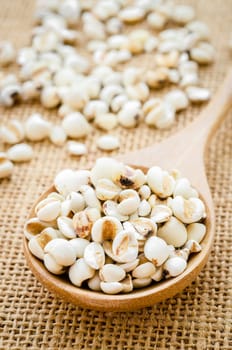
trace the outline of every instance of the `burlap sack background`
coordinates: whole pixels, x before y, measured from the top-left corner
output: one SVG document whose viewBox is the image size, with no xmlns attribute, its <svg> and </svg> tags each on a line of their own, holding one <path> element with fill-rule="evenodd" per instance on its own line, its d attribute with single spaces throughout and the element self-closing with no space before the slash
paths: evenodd
<svg viewBox="0 0 232 350">
<path fill-rule="evenodd" d="M 55 147 L 47 142 L 39 143 L 34 146 L 36 157 L 31 163 L 17 166 L 11 181 L 5 180 L 0 183 L 0 320 L 0 350 L 38 349 L 45 350 L 66 349 L 108 349 L 112 350 L 159 349 L 202 349 L 213 350 L 232 349 L 231 320 L 231 297 L 232 237 L 231 233 L 232 221 L 232 187 L 231 183 L 232 161 L 232 121 L 230 113 L 211 143 L 206 164 L 209 182 L 213 194 L 217 217 L 215 244 L 209 262 L 194 283 L 175 297 L 152 307 L 129 313 L 111 314 L 82 309 L 65 303 L 57 299 L 41 286 L 26 265 L 22 249 L 22 228 L 30 207 L 35 199 L 52 181 L 54 174 L 64 167 L 86 167 L 98 156 L 104 154 L 96 149 L 94 141 L 99 132 L 95 132 L 88 140 L 89 155 L 78 160 L 67 156 L 65 149 Z M 204 80 L 203 84 L 210 87 L 213 93 L 221 82 L 232 61 L 227 47 L 229 36 L 232 32 L 232 0 L 189 0 L 184 2 L 195 6 L 199 18 L 206 21 L 212 30 L 212 39 L 217 51 L 217 59 L 214 65 L 204 69 L 202 73 Z M 31 16 L 34 4 L 33 0 L 0 0 L 0 39 L 10 39 L 18 48 L 28 43 L 32 22 Z M 197 114 L 200 108 L 193 108 L 178 116 L 176 125 L 170 130 L 159 132 L 143 126 L 135 130 L 116 130 L 114 134 L 120 134 L 121 142 L 121 152 L 146 146 L 162 139 L 190 122 Z M 54 121 L 58 121 L 55 110 L 49 113 L 38 106 L 25 104 L 14 108 L 0 110 L 0 123 L 14 117 L 24 120 L 32 112 L 37 110 Z M 145 56 L 141 62 L 146 65 Z"/>
</svg>

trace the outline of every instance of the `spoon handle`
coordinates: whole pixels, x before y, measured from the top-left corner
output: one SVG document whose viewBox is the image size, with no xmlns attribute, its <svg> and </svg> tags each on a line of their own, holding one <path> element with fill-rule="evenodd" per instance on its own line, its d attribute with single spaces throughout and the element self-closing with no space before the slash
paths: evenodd
<svg viewBox="0 0 232 350">
<path fill-rule="evenodd" d="M 138 166 L 150 167 L 156 164 L 165 169 L 177 168 L 187 177 L 192 180 L 192 182 L 198 189 L 202 189 L 202 193 L 208 191 L 207 180 L 205 175 L 204 154 L 210 140 L 218 126 L 225 116 L 232 104 L 232 69 L 231 69 L 221 86 L 214 96 L 212 100 L 200 114 L 198 118 L 185 128 L 166 139 L 158 143 L 142 149 L 118 156 L 118 159 L 126 163 Z"/>
<path fill-rule="evenodd" d="M 200 114 L 199 117 L 186 128 L 190 134 L 194 135 L 198 135 L 197 137 L 199 143 L 201 140 L 201 147 L 205 150 L 210 140 L 213 135 L 217 130 L 221 122 L 222 122 L 232 105 L 232 69 L 230 69 L 224 81 L 221 86 L 218 90 L 209 104 L 203 110 Z"/>
</svg>

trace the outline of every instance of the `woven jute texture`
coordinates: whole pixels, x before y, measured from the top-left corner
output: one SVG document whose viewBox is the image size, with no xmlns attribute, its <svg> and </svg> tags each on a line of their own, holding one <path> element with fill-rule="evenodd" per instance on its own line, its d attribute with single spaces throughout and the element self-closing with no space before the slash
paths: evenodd
<svg viewBox="0 0 232 350">
<path fill-rule="evenodd" d="M 173 298 L 152 307 L 129 313 L 105 313 L 79 308 L 57 299 L 38 282 L 26 265 L 22 247 L 22 228 L 34 200 L 52 183 L 52 179 L 59 170 L 66 167 L 86 168 L 99 156 L 106 154 L 96 149 L 95 140 L 102 132 L 95 132 L 87 139 L 88 155 L 78 160 L 67 156 L 65 149 L 56 147 L 47 142 L 33 144 L 36 156 L 32 163 L 17 165 L 11 180 L 5 180 L 0 183 L 0 337 L 0 350 L 42 349 L 40 350 L 70 349 L 132 350 L 139 349 L 202 349 L 213 350 L 232 349 L 231 277 L 232 257 L 232 184 L 231 180 L 232 166 L 232 118 L 230 113 L 219 129 L 212 141 L 206 162 L 207 173 L 214 200 L 216 212 L 216 234 L 214 246 L 208 263 L 195 281 L 180 294 Z M 202 69 L 203 85 L 208 86 L 213 93 L 222 81 L 232 61 L 227 45 L 232 29 L 232 0 L 188 0 L 183 2 L 191 4 L 196 8 L 198 18 L 202 19 L 210 26 L 212 33 L 212 41 L 216 48 L 217 56 L 216 61 L 212 66 Z M 28 44 L 32 25 L 33 0 L 0 0 L 0 39 L 10 39 L 18 48 Z M 186 113 L 178 115 L 176 124 L 168 131 L 158 131 L 142 126 L 134 130 L 119 129 L 112 132 L 120 136 L 121 143 L 120 152 L 135 150 L 163 139 L 189 123 L 203 107 L 189 108 Z M 25 120 L 32 112 L 39 111 L 54 122 L 59 123 L 56 111 L 48 112 L 36 104 L 24 104 L 10 109 L 0 109 L 0 122 L 3 123 L 10 118 Z M 138 63 L 146 65 L 146 57 L 141 57 Z"/>
</svg>

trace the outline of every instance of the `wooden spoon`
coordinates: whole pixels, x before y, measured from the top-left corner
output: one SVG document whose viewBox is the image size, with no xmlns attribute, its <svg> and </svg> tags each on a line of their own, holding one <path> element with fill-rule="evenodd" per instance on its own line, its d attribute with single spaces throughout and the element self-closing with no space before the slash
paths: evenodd
<svg viewBox="0 0 232 350">
<path fill-rule="evenodd" d="M 129 311 L 148 306 L 161 301 L 170 297 L 181 291 L 193 281 L 205 265 L 211 249 L 213 241 L 215 228 L 215 217 L 212 199 L 205 172 L 204 159 L 204 154 L 209 142 L 210 138 L 216 130 L 232 103 L 232 69 L 221 87 L 214 97 L 197 119 L 184 129 L 167 139 L 150 147 L 149 147 L 117 157 L 127 164 L 142 168 L 143 170 L 157 164 L 166 170 L 176 168 L 180 170 L 183 176 L 186 176 L 197 189 L 206 204 L 207 214 L 206 227 L 207 225 L 207 232 L 202 243 L 202 251 L 190 258 L 186 270 L 180 275 L 174 278 L 157 283 L 143 289 L 134 291 L 128 294 L 112 295 L 106 295 L 102 293 L 75 287 L 68 280 L 63 277 L 53 275 L 46 270 L 42 262 L 33 256 L 28 249 L 28 243 L 24 236 L 24 251 L 27 262 L 30 268 L 39 281 L 53 293 L 67 301 L 77 305 L 93 309 L 105 311 Z M 38 199 L 37 203 L 56 188 L 52 187 Z M 34 213 L 35 204 L 29 216 L 34 217 Z"/>
</svg>

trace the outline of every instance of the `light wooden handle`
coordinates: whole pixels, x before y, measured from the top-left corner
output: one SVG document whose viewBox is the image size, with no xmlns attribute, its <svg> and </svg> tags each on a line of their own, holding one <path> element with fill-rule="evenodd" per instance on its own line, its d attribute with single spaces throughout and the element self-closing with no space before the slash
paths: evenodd
<svg viewBox="0 0 232 350">
<path fill-rule="evenodd" d="M 232 105 L 232 69 L 230 69 L 224 81 L 214 96 L 212 100 L 200 114 L 198 118 L 191 124 L 186 128 L 192 129 L 191 131 L 192 135 L 199 135 L 199 139 L 203 142 L 203 149 L 209 144 L 209 140 L 217 130 L 219 125 L 225 117 L 228 111 Z"/>
<path fill-rule="evenodd" d="M 125 155 L 119 155 L 119 159 L 124 162 L 132 165 L 150 167 L 154 165 L 158 165 L 162 168 L 168 170 L 174 168 L 178 169 L 187 177 L 191 180 L 195 187 L 199 189 L 209 200 L 210 196 L 207 184 L 207 180 L 205 174 L 204 158 L 205 152 L 209 143 L 209 139 L 217 129 L 218 126 L 225 116 L 232 103 L 232 71 L 231 69 L 226 78 L 219 89 L 214 96 L 212 100 L 200 114 L 198 118 L 186 127 L 168 138 L 158 143 L 143 149 L 128 153 Z"/>
</svg>

